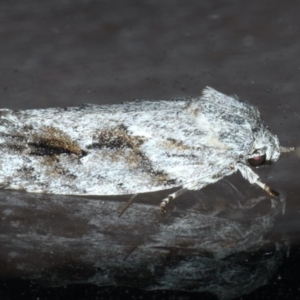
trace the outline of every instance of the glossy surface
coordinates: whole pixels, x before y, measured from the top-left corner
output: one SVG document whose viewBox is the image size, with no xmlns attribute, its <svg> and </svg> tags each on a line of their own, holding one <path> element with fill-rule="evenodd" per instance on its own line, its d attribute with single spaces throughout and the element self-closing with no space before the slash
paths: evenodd
<svg viewBox="0 0 300 300">
<path fill-rule="evenodd" d="M 138 98 L 163 99 L 197 96 L 205 86 L 211 86 L 229 95 L 234 93 L 257 106 L 269 127 L 277 134 L 282 145 L 296 147 L 300 144 L 299 127 L 300 116 L 299 93 L 299 51 L 300 47 L 299 30 L 299 4 L 295 1 L 252 1 L 245 4 L 238 1 L 163 1 L 90 1 L 53 1 L 45 3 L 35 0 L 22 2 L 14 0 L 0 2 L 0 56 L 0 95 L 2 108 L 21 109 L 74 106 L 84 103 L 107 104 Z M 55 205 L 59 199 L 41 199 L 25 194 L 18 198 L 1 193 L 2 217 L 11 218 L 1 224 L 2 243 L 13 248 L 2 247 L 0 252 L 2 281 L 1 295 L 3 299 L 26 299 L 31 296 L 36 298 L 53 299 L 76 298 L 82 299 L 101 298 L 106 293 L 105 299 L 144 297 L 151 299 L 174 298 L 179 297 L 199 299 L 199 295 L 180 291 L 147 293 L 143 290 L 116 288 L 102 289 L 97 286 L 81 285 L 43 289 L 27 280 L 56 278 L 56 274 L 62 274 L 74 283 L 87 283 L 81 278 L 88 278 L 96 272 L 93 265 L 84 265 L 86 251 L 82 251 L 82 235 L 96 228 L 82 220 L 79 215 L 86 212 L 97 214 L 90 202 L 86 211 L 80 209 L 66 219 L 69 209 L 73 212 L 73 202 L 62 200 L 60 205 Z M 243 299 L 299 299 L 299 209 L 299 148 L 295 153 L 282 155 L 276 164 L 261 167 L 256 171 L 265 182 L 286 196 L 286 213 L 282 217 L 281 212 L 273 216 L 275 222 L 267 235 L 273 245 L 253 254 L 253 268 L 244 281 L 246 285 L 251 274 L 261 274 L 263 278 L 267 272 L 256 272 L 258 263 L 266 259 L 276 263 L 266 279 L 248 289 Z M 247 199 L 256 198 L 264 194 L 243 181 L 235 178 L 231 180 L 238 196 L 241 192 Z M 183 221 L 196 202 L 187 196 L 184 206 L 178 208 Z M 212 196 L 221 198 L 221 206 L 232 201 L 224 189 L 212 190 Z M 290 256 L 286 258 L 286 251 L 274 253 L 274 243 L 279 243 L 284 250 L 285 240 L 291 245 Z M 249 257 L 238 251 L 227 258 L 246 263 Z M 255 207 L 259 216 L 269 215 L 270 204 Z M 129 216 L 141 208 L 133 203 L 121 217 Z M 248 217 L 240 213 L 229 214 L 226 209 L 225 219 L 233 216 L 241 222 Z M 65 241 L 74 238 L 78 244 L 68 248 L 63 248 Z M 173 218 L 180 201 L 168 212 L 167 217 Z M 159 201 L 155 200 L 147 204 L 148 209 L 156 208 Z M 138 229 L 142 230 L 149 220 L 144 217 L 141 227 L 137 222 Z M 175 257 L 172 253 L 166 257 L 173 266 Z M 123 228 L 117 227 L 120 236 L 125 238 Z M 238 244 L 226 242 L 233 250 Z M 178 229 L 175 225 L 171 230 L 170 237 Z M 205 216 L 209 210 L 202 209 L 200 214 Z M 222 282 L 229 282 L 227 273 Z M 39 237 L 35 240 L 27 240 L 31 236 Z M 232 288 L 233 293 L 237 294 L 240 290 Z M 87 213 L 85 220 L 93 219 Z M 147 203 L 144 197 L 139 203 Z M 36 235 L 30 235 L 34 227 Z M 65 249 L 55 253 L 53 249 Z M 18 263 L 24 268 L 15 268 Z M 22 207 L 28 208 L 26 215 Z M 90 244 L 99 242 L 95 238 Z"/>
</svg>

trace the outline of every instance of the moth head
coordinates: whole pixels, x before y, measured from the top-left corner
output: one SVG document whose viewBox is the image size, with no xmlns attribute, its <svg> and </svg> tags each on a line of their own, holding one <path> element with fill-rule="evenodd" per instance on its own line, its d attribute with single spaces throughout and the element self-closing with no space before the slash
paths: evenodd
<svg viewBox="0 0 300 300">
<path fill-rule="evenodd" d="M 249 154 L 247 158 L 250 165 L 255 167 L 258 166 L 265 164 L 269 164 L 277 161 L 280 155 L 280 148 L 279 141 L 276 135 L 272 134 L 270 130 L 268 128 L 264 128 L 264 129 L 260 135 L 255 139 L 253 146 L 252 153 Z"/>
</svg>

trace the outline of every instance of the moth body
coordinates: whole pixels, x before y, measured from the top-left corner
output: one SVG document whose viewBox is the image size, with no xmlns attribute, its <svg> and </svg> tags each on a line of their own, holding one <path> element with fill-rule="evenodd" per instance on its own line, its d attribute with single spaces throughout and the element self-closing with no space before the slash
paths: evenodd
<svg viewBox="0 0 300 300">
<path fill-rule="evenodd" d="M 137 101 L 111 105 L 83 105 L 78 107 L 15 111 L 6 109 L 0 110 L 0 184 L 3 188 L 24 190 L 30 192 L 81 195 L 111 195 L 132 194 L 162 190 L 175 187 L 191 190 L 197 190 L 239 170 L 250 183 L 261 182 L 247 162 L 276 161 L 281 153 L 277 136 L 271 133 L 264 123 L 257 108 L 234 97 L 227 96 L 211 88 L 206 88 L 200 98 L 152 101 Z"/>
</svg>

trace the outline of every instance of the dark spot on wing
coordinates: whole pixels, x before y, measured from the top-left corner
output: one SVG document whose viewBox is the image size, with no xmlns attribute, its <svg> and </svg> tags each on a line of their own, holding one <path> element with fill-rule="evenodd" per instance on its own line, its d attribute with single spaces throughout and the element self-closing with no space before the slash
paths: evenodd
<svg viewBox="0 0 300 300">
<path fill-rule="evenodd" d="M 183 150 L 188 150 L 192 149 L 192 147 L 188 145 L 185 145 L 182 141 L 171 138 L 167 138 L 165 142 L 164 143 L 165 147 L 170 149 Z"/>
<path fill-rule="evenodd" d="M 63 153 L 70 154 L 75 154 L 79 156 L 87 155 L 85 151 L 81 150 L 80 146 L 74 141 L 65 133 L 59 129 L 49 126 L 50 127 L 45 127 L 38 132 L 39 133 L 34 133 L 32 137 L 32 141 L 28 143 L 31 149 L 30 154 L 39 156 L 58 155 Z"/>
<path fill-rule="evenodd" d="M 144 140 L 142 137 L 129 135 L 127 131 L 127 128 L 123 125 L 113 128 L 108 128 L 110 129 L 99 131 L 101 132 L 94 137 L 95 141 L 90 145 L 87 146 L 88 149 L 98 148 L 99 149 L 105 148 L 112 149 L 122 149 L 127 148 L 134 149 L 138 149 L 139 146 L 143 144 Z"/>
<path fill-rule="evenodd" d="M 213 174 L 212 177 L 214 179 L 219 179 L 223 177 L 223 174 L 221 173 L 215 173 L 217 174 Z"/>
<path fill-rule="evenodd" d="M 153 180 L 153 184 L 159 184 L 166 185 L 170 184 L 175 181 L 169 178 L 169 176 L 166 172 L 159 170 L 155 170 L 151 162 L 151 161 L 141 149 L 141 147 L 147 138 L 140 136 L 135 136 L 130 134 L 127 129 L 125 125 L 122 125 L 115 127 L 104 130 L 99 130 L 99 133 L 96 133 L 94 137 L 94 142 L 90 145 L 87 146 L 87 149 L 97 149 L 101 150 L 102 155 L 110 157 L 113 161 L 118 161 L 124 158 L 130 169 L 140 169 L 146 176 L 150 176 Z"/>
</svg>

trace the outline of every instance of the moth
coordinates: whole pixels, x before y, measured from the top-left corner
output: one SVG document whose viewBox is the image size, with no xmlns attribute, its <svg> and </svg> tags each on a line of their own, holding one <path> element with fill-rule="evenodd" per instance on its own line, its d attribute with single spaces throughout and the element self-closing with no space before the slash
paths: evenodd
<svg viewBox="0 0 300 300">
<path fill-rule="evenodd" d="M 23 110 L 0 109 L 0 187 L 7 189 L 24 190 L 28 192 L 76 195 L 111 195 L 136 194 L 174 188 L 179 189 L 161 201 L 160 208 L 164 212 L 168 202 L 188 190 L 198 190 L 237 171 L 252 184 L 256 184 L 273 197 L 279 194 L 263 183 L 252 168 L 268 162 L 277 162 L 281 152 L 286 152 L 293 149 L 280 147 L 278 138 L 264 123 L 257 108 L 235 97 L 227 96 L 207 86 L 200 97 L 153 101 L 142 100 L 110 105 L 84 105 L 76 107 Z"/>
</svg>

